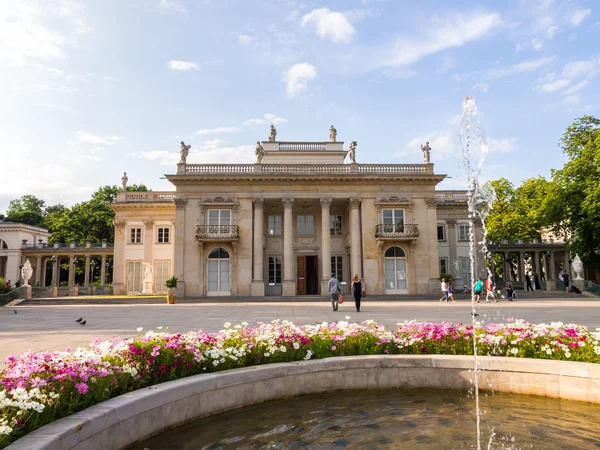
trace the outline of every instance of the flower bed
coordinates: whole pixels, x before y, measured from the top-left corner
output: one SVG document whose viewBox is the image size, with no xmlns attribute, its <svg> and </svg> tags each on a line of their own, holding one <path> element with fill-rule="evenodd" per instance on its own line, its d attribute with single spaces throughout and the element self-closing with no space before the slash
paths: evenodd
<svg viewBox="0 0 600 450">
<path fill-rule="evenodd" d="M 359 324 L 343 322 L 310 326 L 298 326 L 286 321 L 268 324 L 259 323 L 254 328 L 245 323 L 233 327 L 228 322 L 220 333 L 191 332 L 186 334 L 169 334 L 167 330 L 152 331 L 134 338 L 92 342 L 88 348 L 72 351 L 31 353 L 7 358 L 7 369 L 0 372 L 0 448 L 43 425 L 113 397 L 151 385 L 197 374 L 261 364 L 353 355 L 398 354 L 432 354 L 471 355 L 473 327 L 460 324 L 407 322 L 398 324 L 398 330 L 388 330 L 372 321 Z M 590 332 L 585 327 L 558 323 L 534 325 L 519 321 L 505 324 L 493 324 L 477 327 L 478 353 L 482 355 L 561 360 L 600 363 L 600 332 Z"/>
</svg>

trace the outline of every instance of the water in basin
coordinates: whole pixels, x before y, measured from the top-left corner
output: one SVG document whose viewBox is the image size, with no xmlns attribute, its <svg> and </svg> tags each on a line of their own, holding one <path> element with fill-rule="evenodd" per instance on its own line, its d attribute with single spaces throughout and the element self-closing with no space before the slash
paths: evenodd
<svg viewBox="0 0 600 450">
<path fill-rule="evenodd" d="M 165 432 L 133 447 L 136 450 L 296 449 L 473 449 L 477 446 L 474 408 L 475 400 L 464 392 L 430 389 L 400 389 L 381 391 L 353 391 L 267 402 L 207 417 Z M 490 449 L 529 449 L 576 450 L 600 448 L 600 405 L 531 396 L 504 394 L 480 394 L 482 443 Z"/>
</svg>

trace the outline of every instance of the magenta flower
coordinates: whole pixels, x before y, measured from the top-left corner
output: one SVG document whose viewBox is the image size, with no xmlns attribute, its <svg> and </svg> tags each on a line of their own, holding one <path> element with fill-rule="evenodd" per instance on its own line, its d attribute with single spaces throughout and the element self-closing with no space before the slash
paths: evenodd
<svg viewBox="0 0 600 450">
<path fill-rule="evenodd" d="M 76 388 L 80 394 L 85 395 L 88 391 L 88 385 L 84 383 L 79 383 L 75 385 Z"/>
</svg>

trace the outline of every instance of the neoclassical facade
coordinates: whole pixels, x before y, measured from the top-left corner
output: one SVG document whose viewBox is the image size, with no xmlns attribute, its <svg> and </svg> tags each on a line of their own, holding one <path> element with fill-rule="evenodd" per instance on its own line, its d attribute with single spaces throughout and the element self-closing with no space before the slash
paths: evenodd
<svg viewBox="0 0 600 450">
<path fill-rule="evenodd" d="M 350 147 L 350 163 L 345 162 L 348 153 L 342 142 L 280 142 L 271 140 L 257 143 L 257 164 L 186 164 L 187 151 L 175 173 L 165 176 L 175 187 L 175 192 L 120 192 L 113 208 L 116 212 L 113 287 L 115 293 L 140 292 L 150 266 L 154 293 L 165 292 L 164 281 L 173 274 L 179 279 L 178 294 L 186 297 L 327 295 L 327 282 L 333 272 L 348 287 L 354 274 L 363 277 L 370 295 L 416 294 L 438 292 L 440 272 L 452 273 L 458 286 L 470 274 L 468 238 L 470 224 L 466 208 L 466 193 L 462 191 L 436 191 L 436 187 L 446 176 L 435 172 L 427 154 L 425 164 L 357 164 L 355 142 Z M 475 265 L 476 273 L 483 274 L 484 266 L 481 258 Z M 481 227 L 475 222 L 476 237 L 481 238 Z"/>
</svg>

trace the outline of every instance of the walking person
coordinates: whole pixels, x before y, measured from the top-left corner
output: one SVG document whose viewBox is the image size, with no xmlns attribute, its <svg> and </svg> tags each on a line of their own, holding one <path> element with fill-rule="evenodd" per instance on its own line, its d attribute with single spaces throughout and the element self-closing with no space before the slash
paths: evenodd
<svg viewBox="0 0 600 450">
<path fill-rule="evenodd" d="M 568 293 L 569 291 L 569 276 L 566 270 L 564 269 L 563 268 L 559 274 L 559 278 L 564 282 L 566 292 Z"/>
<path fill-rule="evenodd" d="M 485 298 L 486 303 L 490 303 L 490 297 L 497 304 L 497 300 L 495 294 L 495 285 L 490 276 L 486 281 L 486 300 Z"/>
<path fill-rule="evenodd" d="M 339 295 L 341 291 L 341 286 L 339 282 L 335 277 L 335 273 L 331 273 L 331 277 L 328 284 L 328 288 L 330 293 L 331 300 L 333 311 L 337 311 L 339 307 Z"/>
<path fill-rule="evenodd" d="M 533 277 L 534 279 L 534 284 L 535 290 L 540 291 L 541 289 L 540 278 L 537 272 L 535 272 Z"/>
<path fill-rule="evenodd" d="M 441 283 L 441 290 L 443 294 L 442 298 L 440 298 L 440 303 L 443 301 L 448 302 L 448 286 L 445 278 L 442 278 Z"/>
<path fill-rule="evenodd" d="M 531 279 L 528 273 L 527 275 L 526 273 L 525 278 L 527 291 L 532 291 L 534 290 L 532 286 Z"/>
<path fill-rule="evenodd" d="M 455 301 L 453 294 L 453 290 L 452 283 L 450 280 L 448 283 L 448 287 L 447 294 L 448 300 L 451 300 L 453 304 Z"/>
<path fill-rule="evenodd" d="M 359 280 L 358 274 L 355 274 L 353 280 L 351 287 L 354 299 L 355 300 L 356 312 L 360 312 L 361 303 L 361 299 L 365 294 L 365 286 L 363 280 Z"/>
<path fill-rule="evenodd" d="M 512 284 L 508 284 L 508 285 L 505 289 L 505 290 L 507 293 L 508 301 L 512 302 L 514 297 L 516 296 L 516 294 L 512 286 Z"/>
<path fill-rule="evenodd" d="M 474 294 L 476 298 L 476 303 L 479 303 L 482 292 L 483 287 L 483 283 L 480 276 L 476 281 L 473 286 Z"/>
</svg>

